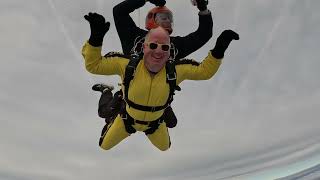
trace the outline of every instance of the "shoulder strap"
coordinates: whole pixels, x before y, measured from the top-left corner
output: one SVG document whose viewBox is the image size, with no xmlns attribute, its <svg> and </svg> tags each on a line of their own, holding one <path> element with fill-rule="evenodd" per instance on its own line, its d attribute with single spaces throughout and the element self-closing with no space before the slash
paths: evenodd
<svg viewBox="0 0 320 180">
<path fill-rule="evenodd" d="M 134 77 L 134 74 L 137 66 L 140 60 L 139 55 L 135 54 L 131 54 L 130 57 L 129 63 L 127 65 L 125 71 L 125 75 L 123 83 L 125 89 L 124 92 L 124 96 L 127 101 L 128 99 L 128 97 L 129 85 L 131 81 Z"/>
<path fill-rule="evenodd" d="M 170 90 L 169 97 L 166 103 L 168 105 L 170 105 L 171 104 L 173 100 L 173 96 L 175 95 L 175 90 L 180 91 L 181 91 L 181 88 L 178 86 L 176 84 L 177 77 L 176 72 L 176 65 L 189 64 L 197 66 L 198 66 L 201 64 L 196 61 L 189 59 L 185 59 L 173 60 L 171 57 L 166 64 L 166 75 L 167 83 L 169 84 Z"/>
<path fill-rule="evenodd" d="M 173 100 L 173 96 L 175 95 L 175 90 L 180 91 L 181 91 L 181 89 L 180 87 L 176 85 L 177 75 L 176 76 L 175 62 L 171 59 L 169 59 L 166 64 L 166 80 L 169 85 L 170 89 L 169 95 L 168 99 L 166 103 L 168 105 L 170 105 Z"/>
</svg>

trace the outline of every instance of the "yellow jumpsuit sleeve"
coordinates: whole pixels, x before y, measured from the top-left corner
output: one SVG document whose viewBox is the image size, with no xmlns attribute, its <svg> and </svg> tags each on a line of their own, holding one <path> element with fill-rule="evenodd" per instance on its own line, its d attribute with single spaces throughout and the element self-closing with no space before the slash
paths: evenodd
<svg viewBox="0 0 320 180">
<path fill-rule="evenodd" d="M 88 72 L 89 72 L 93 74 L 104 75 L 119 75 L 123 78 L 125 72 L 125 68 L 128 63 L 129 59 L 122 57 L 117 56 L 113 57 L 105 57 L 101 56 L 101 51 L 102 47 L 97 47 L 91 46 L 87 41 L 83 46 L 82 50 L 82 54 L 85 60 L 85 66 Z"/>
<path fill-rule="evenodd" d="M 190 64 L 184 64 L 178 65 L 176 66 L 177 78 L 177 84 L 179 84 L 184 80 L 207 80 L 211 78 L 218 70 L 221 64 L 222 59 L 218 59 L 212 56 L 210 51 L 208 54 L 208 55 L 198 66 Z"/>
</svg>

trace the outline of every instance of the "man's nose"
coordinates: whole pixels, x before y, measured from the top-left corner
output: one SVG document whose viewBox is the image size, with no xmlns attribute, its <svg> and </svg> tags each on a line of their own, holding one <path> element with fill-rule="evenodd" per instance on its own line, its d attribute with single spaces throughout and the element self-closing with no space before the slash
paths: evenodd
<svg viewBox="0 0 320 180">
<path fill-rule="evenodd" d="M 160 46 L 158 47 L 154 50 L 156 54 L 157 53 L 163 53 L 163 51 Z"/>
<path fill-rule="evenodd" d="M 160 45 L 155 49 L 154 48 L 154 52 L 158 54 L 166 52 L 164 51 L 163 51 Z"/>
</svg>

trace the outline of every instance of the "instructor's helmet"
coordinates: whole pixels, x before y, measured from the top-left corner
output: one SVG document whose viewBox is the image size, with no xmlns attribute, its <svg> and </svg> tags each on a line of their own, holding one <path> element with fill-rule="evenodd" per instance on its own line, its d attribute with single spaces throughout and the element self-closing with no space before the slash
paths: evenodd
<svg viewBox="0 0 320 180">
<path fill-rule="evenodd" d="M 159 7 L 156 7 L 150 10 L 147 15 L 145 25 L 146 29 L 150 30 L 160 26 L 168 31 L 169 34 L 173 33 L 172 32 L 173 21 L 173 17 L 172 13 L 167 7 L 163 6 Z"/>
</svg>

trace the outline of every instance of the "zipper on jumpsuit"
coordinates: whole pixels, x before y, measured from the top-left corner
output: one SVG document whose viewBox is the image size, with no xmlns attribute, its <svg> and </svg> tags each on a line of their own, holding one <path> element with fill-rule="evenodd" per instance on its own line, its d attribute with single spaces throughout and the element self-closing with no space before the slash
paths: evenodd
<svg viewBox="0 0 320 180">
<path fill-rule="evenodd" d="M 153 81 L 154 79 L 155 78 L 150 76 L 151 81 L 149 89 L 148 97 L 147 104 L 149 104 L 151 92 Z M 144 120 L 146 120 L 146 116 L 147 112 L 145 113 L 144 114 Z"/>
</svg>

